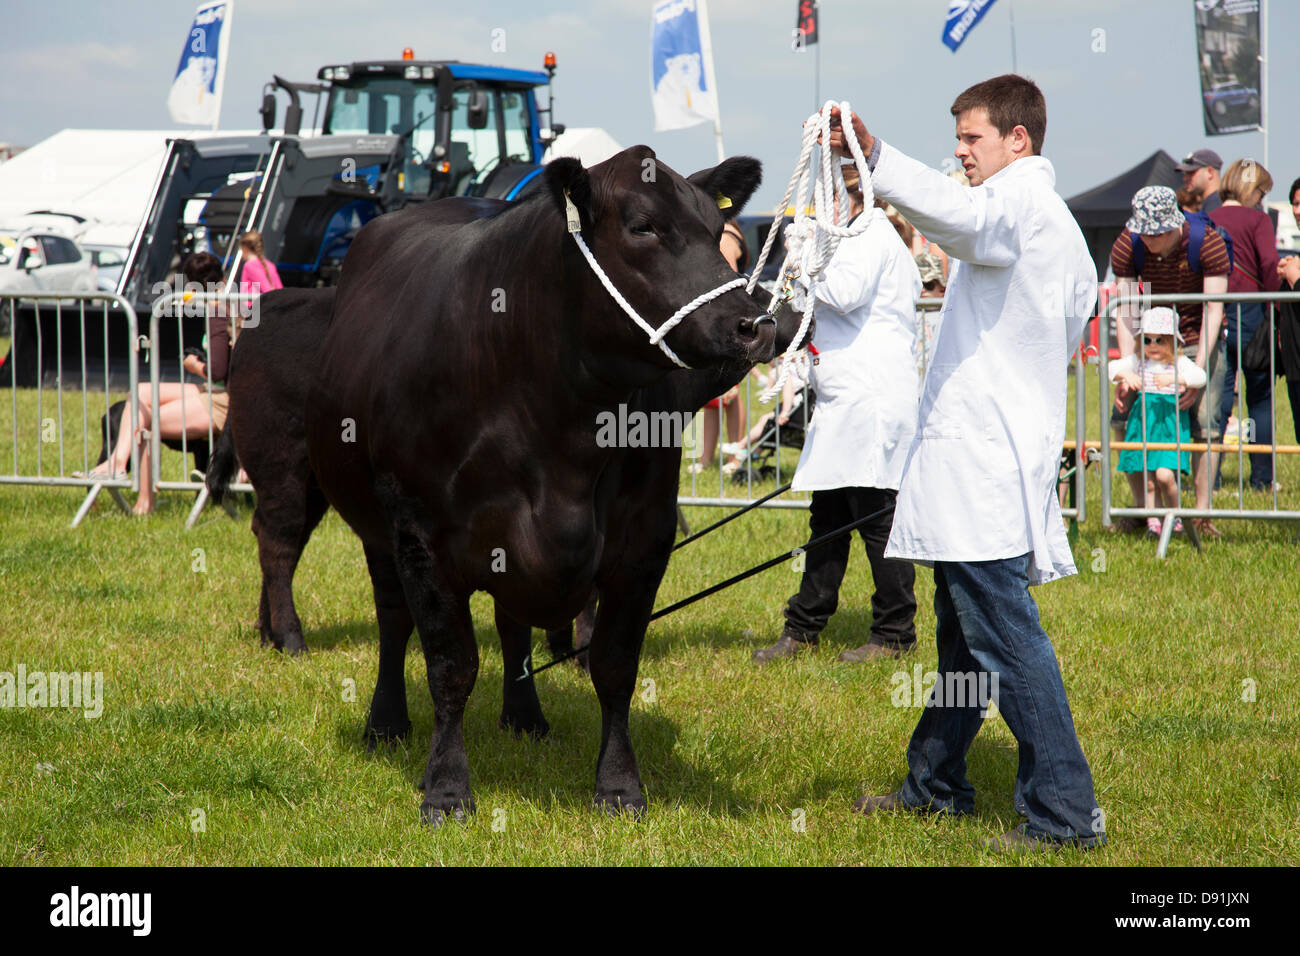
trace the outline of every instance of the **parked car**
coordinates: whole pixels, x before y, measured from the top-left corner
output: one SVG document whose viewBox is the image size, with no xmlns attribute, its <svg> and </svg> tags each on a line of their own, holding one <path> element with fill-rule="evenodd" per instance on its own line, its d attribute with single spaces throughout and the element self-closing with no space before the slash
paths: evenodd
<svg viewBox="0 0 1300 956">
<path fill-rule="evenodd" d="M 1205 107 L 1219 117 L 1224 117 L 1231 111 L 1249 108 L 1254 110 L 1259 104 L 1259 95 L 1257 90 L 1235 81 L 1216 83 L 1204 94 Z"/>
<path fill-rule="evenodd" d="M 83 250 L 89 255 L 96 278 L 97 287 L 100 291 L 115 292 L 130 249 L 120 246 L 94 245 L 82 245 Z"/>
<path fill-rule="evenodd" d="M 0 292 L 81 291 L 96 291 L 96 285 L 91 259 L 74 239 L 48 228 L 0 227 Z"/>
</svg>

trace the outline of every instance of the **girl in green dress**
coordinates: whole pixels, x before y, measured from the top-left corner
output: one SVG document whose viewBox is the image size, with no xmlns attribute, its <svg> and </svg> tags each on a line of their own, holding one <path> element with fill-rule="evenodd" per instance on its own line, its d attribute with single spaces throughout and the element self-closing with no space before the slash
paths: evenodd
<svg viewBox="0 0 1300 956">
<path fill-rule="evenodd" d="M 1177 472 L 1190 473 L 1190 454 L 1175 447 L 1149 447 L 1191 443 L 1188 411 L 1178 409 L 1179 396 L 1188 389 L 1204 388 L 1207 374 L 1189 358 L 1177 356 L 1176 342 L 1182 339 L 1177 330 L 1178 316 L 1173 309 L 1158 306 L 1142 314 L 1140 355 L 1131 355 L 1110 364 L 1111 381 L 1124 382 L 1135 394 L 1124 441 L 1143 444 L 1142 448 L 1122 450 L 1118 462 L 1118 471 L 1126 473 L 1145 473 L 1146 497 L 1144 508 L 1174 508 L 1177 504 Z M 1148 517 L 1148 531 L 1159 535 L 1161 522 L 1155 517 Z"/>
</svg>

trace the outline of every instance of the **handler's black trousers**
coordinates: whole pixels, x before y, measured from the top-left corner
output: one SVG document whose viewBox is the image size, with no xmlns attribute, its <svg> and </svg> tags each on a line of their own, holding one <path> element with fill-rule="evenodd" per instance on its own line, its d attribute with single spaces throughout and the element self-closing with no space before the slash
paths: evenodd
<svg viewBox="0 0 1300 956">
<path fill-rule="evenodd" d="M 917 604 L 913 590 L 915 573 L 911 561 L 883 557 L 891 528 L 897 491 L 885 489 L 856 487 L 812 492 L 810 509 L 811 540 L 833 531 L 857 519 L 883 509 L 888 510 L 858 528 L 871 565 L 875 589 L 872 599 L 873 618 L 870 641 L 894 649 L 910 649 L 916 642 L 914 619 Z M 790 598 L 785 609 L 785 635 L 798 640 L 812 640 L 822 631 L 837 608 L 840 585 L 845 573 L 851 545 L 851 535 L 844 535 L 805 553 L 806 563 L 799 592 Z"/>
</svg>

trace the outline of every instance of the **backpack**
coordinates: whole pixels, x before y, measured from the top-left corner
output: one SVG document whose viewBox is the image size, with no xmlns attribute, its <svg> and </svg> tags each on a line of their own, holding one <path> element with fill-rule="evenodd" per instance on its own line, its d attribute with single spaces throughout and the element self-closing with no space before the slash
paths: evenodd
<svg viewBox="0 0 1300 956">
<path fill-rule="evenodd" d="M 1192 271 L 1201 273 L 1201 251 L 1207 229 L 1212 229 L 1222 238 L 1225 244 L 1229 261 L 1229 273 L 1234 268 L 1234 252 L 1232 238 L 1224 228 L 1214 223 L 1207 213 L 1187 211 L 1184 215 L 1189 224 L 1188 264 Z M 1133 235 L 1131 243 L 1131 260 L 1136 274 L 1141 275 L 1145 260 L 1145 244 L 1137 237 Z"/>
</svg>

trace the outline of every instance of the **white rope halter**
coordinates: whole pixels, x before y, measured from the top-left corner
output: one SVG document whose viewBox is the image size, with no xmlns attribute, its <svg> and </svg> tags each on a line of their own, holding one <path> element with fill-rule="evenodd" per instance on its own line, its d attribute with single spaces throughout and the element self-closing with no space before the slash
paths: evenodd
<svg viewBox="0 0 1300 956">
<path fill-rule="evenodd" d="M 831 107 L 838 106 L 845 138 L 858 170 L 864 196 L 864 207 L 869 210 L 874 200 L 866 159 L 852 127 L 852 111 L 847 100 L 837 104 L 829 99 L 820 111 L 813 114 L 805 121 L 800 155 L 785 194 L 773 218 L 773 222 L 747 285 L 747 291 L 752 292 L 773 245 L 791 198 L 795 196 L 795 218 L 786 231 L 788 250 L 784 261 L 782 287 L 769 304 L 768 313 L 773 315 L 780 302 L 791 298 L 793 281 L 799 276 L 806 243 L 813 242 L 807 274 L 810 290 L 805 302 L 801 324 L 784 357 L 790 360 L 807 345 L 804 340 L 811 322 L 815 299 L 811 286 L 832 258 L 841 238 L 859 235 L 868 228 L 871 218 L 864 216 L 851 225 L 848 195 L 839 162 L 833 160 L 829 144 Z M 776 381 L 760 395 L 760 402 L 769 403 L 780 393 L 793 365 L 792 361 L 784 361 Z M 819 137 L 823 144 L 820 155 L 821 177 L 813 181 L 811 155 Z M 807 208 L 810 184 L 812 188 L 815 218 L 809 219 Z M 838 209 L 832 200 L 838 200 Z"/>
<path fill-rule="evenodd" d="M 606 274 L 601 268 L 581 235 L 581 223 L 578 211 L 565 189 L 566 218 L 568 231 L 573 237 L 593 271 L 614 300 L 640 329 L 648 335 L 650 344 L 657 345 L 670 360 L 682 368 L 692 368 L 679 358 L 664 340 L 665 336 L 694 310 L 720 296 L 746 284 L 746 278 L 739 277 L 697 297 L 679 309 L 657 329 L 644 320 L 614 286 Z"/>
</svg>

